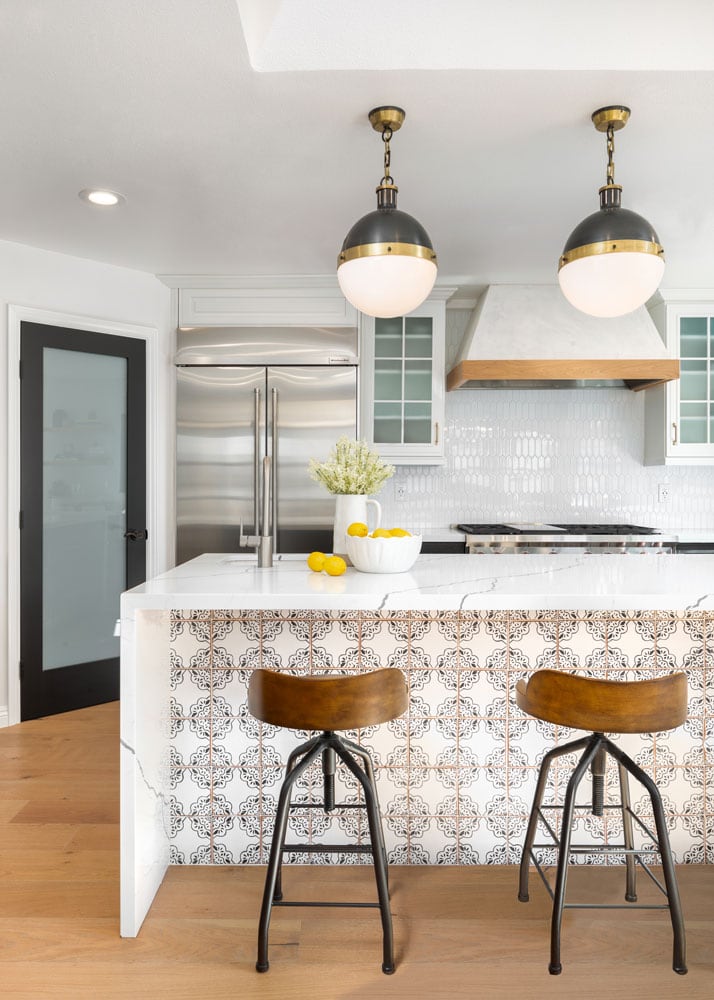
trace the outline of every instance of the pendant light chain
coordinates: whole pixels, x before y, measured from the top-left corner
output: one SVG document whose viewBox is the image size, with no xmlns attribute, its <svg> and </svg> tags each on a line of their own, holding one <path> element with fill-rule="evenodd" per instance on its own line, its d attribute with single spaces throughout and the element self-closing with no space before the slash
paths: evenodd
<svg viewBox="0 0 714 1000">
<path fill-rule="evenodd" d="M 384 143 L 384 175 L 382 179 L 382 184 L 393 184 L 394 182 L 390 174 L 390 164 L 391 160 L 390 143 L 393 133 L 392 129 L 388 126 L 385 126 L 382 131 L 382 139 Z"/>
<path fill-rule="evenodd" d="M 612 124 L 609 124 L 607 130 L 607 149 L 608 153 L 607 176 L 607 185 L 609 186 L 614 184 L 614 129 Z"/>
</svg>

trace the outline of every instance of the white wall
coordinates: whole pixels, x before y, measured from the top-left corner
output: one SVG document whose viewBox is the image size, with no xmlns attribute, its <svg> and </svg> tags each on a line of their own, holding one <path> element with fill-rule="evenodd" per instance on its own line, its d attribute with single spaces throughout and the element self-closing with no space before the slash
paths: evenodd
<svg viewBox="0 0 714 1000">
<path fill-rule="evenodd" d="M 172 399 L 171 365 L 172 339 L 171 292 L 152 275 L 15 244 L 0 242 L 0 362 L 0 536 L 0 679 L 0 725 L 7 721 L 8 689 L 8 668 L 17 669 L 17 665 L 7 663 L 8 635 L 8 598 L 6 569 L 8 562 L 8 472 L 8 306 L 19 306 L 106 323 L 121 323 L 155 329 L 152 346 L 157 363 L 157 376 L 153 388 L 158 413 L 149 415 L 149 447 L 158 462 L 154 505 L 160 510 L 173 511 L 172 453 L 173 419 L 167 419 Z M 171 557 L 172 545 L 169 530 L 172 519 L 170 515 L 162 519 L 162 537 L 155 539 L 153 572 L 165 570 Z"/>
<path fill-rule="evenodd" d="M 462 389 L 446 394 L 445 448 L 446 464 L 442 467 L 399 467 L 378 498 L 384 507 L 383 524 L 399 524 L 428 534 L 460 521 L 542 521 L 623 522 L 656 526 L 664 529 L 714 532 L 714 466 L 644 467 L 644 393 L 613 388 L 565 390 Z M 447 309 L 446 370 L 453 364 L 470 312 Z M 671 503 L 658 503 L 659 483 L 670 485 Z M 403 483 L 407 489 L 405 501 L 394 501 L 394 485 Z"/>
</svg>

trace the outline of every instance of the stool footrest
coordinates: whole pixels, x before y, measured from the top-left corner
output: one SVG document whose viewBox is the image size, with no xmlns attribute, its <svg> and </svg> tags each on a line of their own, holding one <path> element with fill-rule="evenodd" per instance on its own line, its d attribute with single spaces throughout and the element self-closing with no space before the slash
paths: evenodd
<svg viewBox="0 0 714 1000">
<path fill-rule="evenodd" d="M 637 848 L 628 848 L 624 845 L 617 845 L 595 844 L 590 845 L 584 844 L 575 845 L 571 844 L 568 849 L 570 854 L 607 853 L 617 853 L 625 855 L 652 854 L 658 854 L 660 849 L 656 846 Z M 534 843 L 531 848 L 543 850 L 558 848 L 560 843 Z"/>
<path fill-rule="evenodd" d="M 346 908 L 379 908 L 380 904 L 377 902 L 346 902 L 328 901 L 324 902 L 316 901 L 274 901 L 272 906 L 295 907 L 317 907 Z"/>
<path fill-rule="evenodd" d="M 303 802 L 291 803 L 289 807 L 291 811 L 298 809 L 309 809 L 318 808 L 324 810 L 326 805 L 321 801 L 312 801 L 310 802 Z M 334 811 L 346 809 L 366 809 L 366 803 L 337 803 L 331 807 L 330 811 Z"/>
<path fill-rule="evenodd" d="M 361 845 L 337 844 L 314 844 L 310 845 L 300 844 L 295 844 L 291 845 L 285 844 L 281 850 L 285 853 L 366 853 L 372 854 L 372 848 L 371 844 Z"/>
</svg>

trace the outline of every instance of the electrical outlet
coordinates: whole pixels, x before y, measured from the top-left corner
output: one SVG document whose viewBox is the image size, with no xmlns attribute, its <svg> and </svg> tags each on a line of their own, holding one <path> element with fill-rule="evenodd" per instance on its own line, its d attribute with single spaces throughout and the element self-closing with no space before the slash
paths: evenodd
<svg viewBox="0 0 714 1000">
<path fill-rule="evenodd" d="M 658 503 L 669 503 L 671 500 L 671 489 L 669 484 L 658 484 Z"/>
<path fill-rule="evenodd" d="M 395 500 L 398 502 L 402 502 L 406 501 L 407 497 L 407 489 L 406 485 L 402 484 L 395 484 L 394 492 Z"/>
</svg>

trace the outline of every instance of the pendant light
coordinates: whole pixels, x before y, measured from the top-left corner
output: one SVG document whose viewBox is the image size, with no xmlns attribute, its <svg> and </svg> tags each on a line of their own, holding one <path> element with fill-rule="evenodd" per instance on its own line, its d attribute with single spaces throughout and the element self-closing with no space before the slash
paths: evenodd
<svg viewBox="0 0 714 1000">
<path fill-rule="evenodd" d="M 337 274 L 340 287 L 347 300 L 361 312 L 371 316 L 386 318 L 408 314 L 425 300 L 433 287 L 437 271 L 437 259 L 428 234 L 415 218 L 397 209 L 397 188 L 390 173 L 390 140 L 405 120 L 405 111 L 399 107 L 383 106 L 371 110 L 368 116 L 373 128 L 381 133 L 384 144 L 384 174 L 377 189 L 377 209 L 359 219 L 348 232 L 338 257 Z"/>
<path fill-rule="evenodd" d="M 659 286 L 664 270 L 664 252 L 653 226 L 640 215 L 621 207 L 621 186 L 614 183 L 614 132 L 624 128 L 630 116 L 630 109 L 623 106 L 609 106 L 596 110 L 591 117 L 596 129 L 607 134 L 608 163 L 606 184 L 599 189 L 600 210 L 584 219 L 573 231 L 567 241 L 559 262 L 558 278 L 563 293 L 570 303 L 583 312 L 598 317 L 615 317 L 631 312 L 646 302 Z"/>
</svg>

